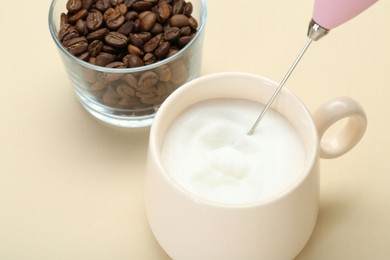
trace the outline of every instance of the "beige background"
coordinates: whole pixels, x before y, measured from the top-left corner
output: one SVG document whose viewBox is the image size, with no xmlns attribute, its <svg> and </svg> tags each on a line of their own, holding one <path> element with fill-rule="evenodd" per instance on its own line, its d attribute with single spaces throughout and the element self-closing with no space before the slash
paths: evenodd
<svg viewBox="0 0 390 260">
<path fill-rule="evenodd" d="M 55 46 L 48 31 L 47 18 L 50 0 L 20 2 L 0 1 L 0 71 L 1 75 L 0 112 L 0 259 L 117 259 L 169 259 L 156 242 L 148 226 L 143 206 L 144 165 L 149 129 L 128 130 L 111 127 L 98 122 L 86 113 L 76 101 Z M 384 0 L 379 2 L 358 18 L 332 31 L 327 37 L 313 44 L 287 85 L 313 111 L 323 102 L 335 96 L 344 95 L 351 96 L 360 102 L 367 112 L 369 123 L 366 135 L 356 148 L 343 157 L 332 160 L 322 160 L 321 200 L 318 223 L 310 240 L 297 259 L 390 259 L 390 147 L 390 14 L 390 1 Z M 204 50 L 203 74 L 224 71 L 241 71 L 257 73 L 279 82 L 306 40 L 306 29 L 311 16 L 313 0 L 248 0 L 234 1 L 208 0 L 209 15 Z"/>
</svg>

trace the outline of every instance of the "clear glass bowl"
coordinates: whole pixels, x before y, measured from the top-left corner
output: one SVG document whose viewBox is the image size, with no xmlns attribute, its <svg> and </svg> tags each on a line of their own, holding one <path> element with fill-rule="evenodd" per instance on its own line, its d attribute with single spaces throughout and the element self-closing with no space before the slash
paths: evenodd
<svg viewBox="0 0 390 260">
<path fill-rule="evenodd" d="M 49 12 L 49 30 L 58 49 L 65 68 L 75 92 L 76 96 L 84 108 L 95 117 L 108 124 L 124 127 L 142 127 L 151 125 L 156 112 L 163 101 L 176 89 L 185 83 L 199 76 L 201 65 L 204 30 L 206 19 L 206 0 L 191 0 L 193 7 L 192 15 L 198 22 L 198 30 L 190 42 L 177 53 L 167 58 L 152 64 L 134 68 L 108 68 L 94 65 L 78 58 L 70 53 L 63 45 L 57 37 L 60 29 L 61 13 L 65 13 L 68 0 L 53 0 Z"/>
</svg>

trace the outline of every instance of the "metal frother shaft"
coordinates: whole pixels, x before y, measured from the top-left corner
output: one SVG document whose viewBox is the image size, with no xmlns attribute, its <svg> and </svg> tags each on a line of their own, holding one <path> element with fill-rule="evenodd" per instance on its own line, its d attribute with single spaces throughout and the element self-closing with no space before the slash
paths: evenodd
<svg viewBox="0 0 390 260">
<path fill-rule="evenodd" d="M 252 135 L 263 117 L 276 98 L 290 76 L 313 40 L 315 41 L 321 38 L 328 33 L 330 29 L 332 29 L 345 22 L 351 19 L 365 10 L 379 0 L 356 0 L 352 1 L 330 0 L 315 0 L 313 18 L 309 25 L 309 29 L 307 34 L 309 38 L 305 45 L 281 82 L 267 103 L 250 130 L 247 134 Z"/>
</svg>

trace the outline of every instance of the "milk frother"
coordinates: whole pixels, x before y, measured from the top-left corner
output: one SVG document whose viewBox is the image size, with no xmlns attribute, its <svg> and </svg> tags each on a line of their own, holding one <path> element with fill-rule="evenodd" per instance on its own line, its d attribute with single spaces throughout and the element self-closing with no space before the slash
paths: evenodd
<svg viewBox="0 0 390 260">
<path fill-rule="evenodd" d="M 252 135 L 259 123 L 275 99 L 306 51 L 312 42 L 318 40 L 327 34 L 332 29 L 346 22 L 359 14 L 379 0 L 315 0 L 314 7 L 313 16 L 309 24 L 307 35 L 309 38 L 285 76 L 262 111 L 252 127 L 248 133 L 248 135 Z"/>
</svg>

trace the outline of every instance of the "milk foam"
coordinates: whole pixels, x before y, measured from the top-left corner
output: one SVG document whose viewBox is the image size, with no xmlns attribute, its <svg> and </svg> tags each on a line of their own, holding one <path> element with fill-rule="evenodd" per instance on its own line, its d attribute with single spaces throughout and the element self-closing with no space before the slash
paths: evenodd
<svg viewBox="0 0 390 260">
<path fill-rule="evenodd" d="M 282 191 L 303 174 L 305 159 L 305 153 L 302 141 L 295 129 L 285 118 L 274 110 L 270 109 L 262 120 L 255 133 L 250 136 L 246 134 L 261 110 L 262 105 L 252 101 L 236 99 L 215 99 L 196 104 L 188 109 L 177 118 L 168 131 L 163 142 L 161 154 L 164 167 L 174 180 L 185 189 L 194 194 L 209 200 L 216 202 L 232 204 L 251 203 L 268 198 Z"/>
</svg>

